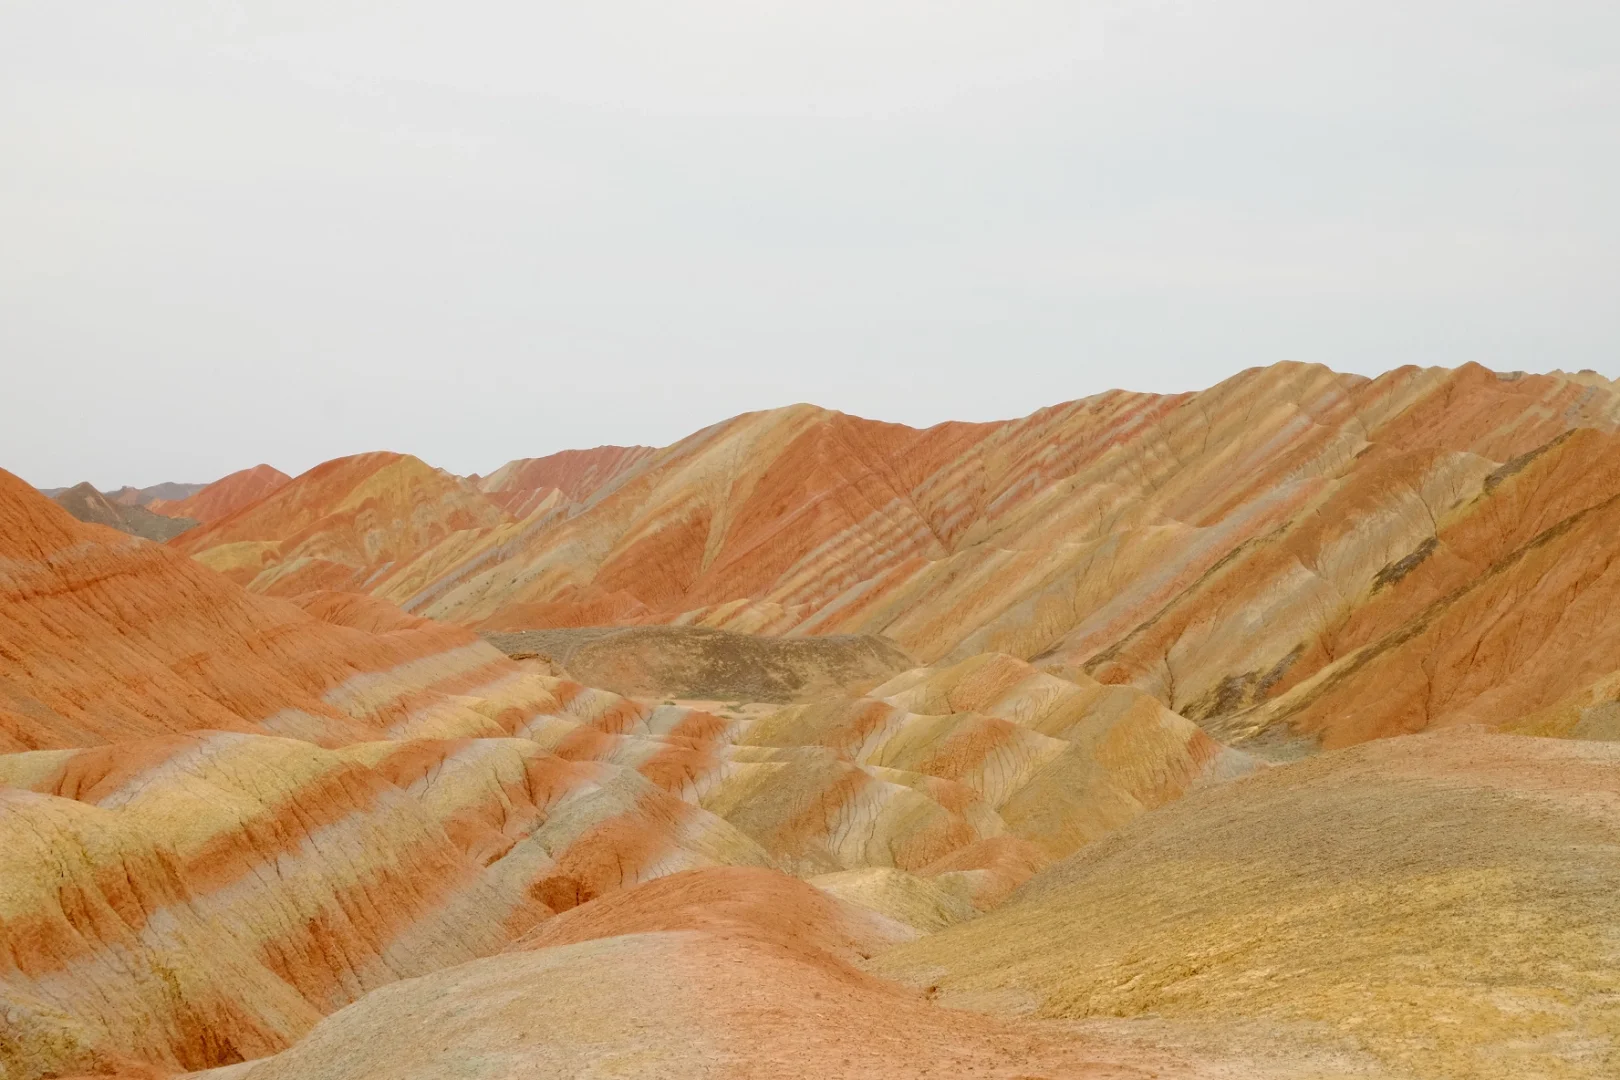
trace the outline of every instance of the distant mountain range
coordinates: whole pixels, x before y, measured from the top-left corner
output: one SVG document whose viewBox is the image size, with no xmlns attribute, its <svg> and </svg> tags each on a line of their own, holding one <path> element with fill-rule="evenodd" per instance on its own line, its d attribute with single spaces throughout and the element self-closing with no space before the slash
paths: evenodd
<svg viewBox="0 0 1620 1080">
<path fill-rule="evenodd" d="M 71 488 L 61 490 L 52 496 L 55 502 L 81 521 L 110 527 L 129 534 L 160 542 L 168 540 L 199 525 L 194 519 L 172 517 L 154 512 L 139 504 L 118 502 L 111 496 L 100 492 L 88 483 L 82 483 Z M 177 488 L 183 485 L 163 485 Z M 124 493 L 135 489 L 123 488 Z"/>
</svg>

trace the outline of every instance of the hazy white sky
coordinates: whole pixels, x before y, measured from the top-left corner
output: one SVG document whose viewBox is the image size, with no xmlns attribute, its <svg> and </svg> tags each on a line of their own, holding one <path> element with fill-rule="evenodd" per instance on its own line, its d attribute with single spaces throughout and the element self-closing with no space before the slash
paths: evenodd
<svg viewBox="0 0 1620 1080">
<path fill-rule="evenodd" d="M 768 0 L 531 2 L 6 0 L 0 13 L 0 465 L 40 485 L 205 480 L 263 460 L 295 473 L 337 454 L 392 447 L 463 473 L 575 445 L 668 441 L 736 412 L 802 400 L 910 424 L 1010 416 L 1109 387 L 1195 389 L 1249 365 L 1298 358 L 1369 373 L 1404 363 L 1620 371 L 1620 3 L 1416 0 L 1163 2 Z"/>
</svg>

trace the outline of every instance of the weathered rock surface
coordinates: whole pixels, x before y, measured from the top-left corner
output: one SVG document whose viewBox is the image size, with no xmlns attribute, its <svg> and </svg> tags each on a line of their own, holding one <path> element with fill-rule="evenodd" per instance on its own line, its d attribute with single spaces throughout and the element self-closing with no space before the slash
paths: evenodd
<svg viewBox="0 0 1620 1080">
<path fill-rule="evenodd" d="M 872 917 L 777 873 L 702 870 L 642 886 L 556 919 L 546 947 L 481 960 L 384 989 L 327 1019 L 296 1047 L 236 1075 L 254 1080 L 358 1080 L 455 1076 L 482 1079 L 622 1076 L 683 1078 L 967 1076 L 1013 1078 L 1037 1076 L 1119 1080 L 1236 1076 L 1275 1078 L 1292 1075 L 1251 1060 L 1203 1057 L 1080 1035 L 1061 1027 L 941 1010 L 918 994 L 863 973 L 850 960 L 886 936 L 872 934 Z"/>
<path fill-rule="evenodd" d="M 1620 746 L 1483 734 L 1476 729 L 1384 740 L 1278 768 L 1184 798 L 1043 871 L 996 913 L 882 954 L 877 970 L 939 988 L 943 1001 L 1064 1018 L 1155 1018 L 1224 1032 L 1229 1043 L 1369 1052 L 1395 1075 L 1441 1078 L 1602 1077 L 1620 1070 L 1620 981 L 1613 899 L 1620 886 Z"/>
<path fill-rule="evenodd" d="M 894 643 L 876 635 L 832 635 L 798 638 L 770 637 L 697 627 L 651 626 L 641 627 L 564 629 L 483 634 L 491 643 L 515 659 L 534 658 L 550 662 L 578 681 L 629 696 L 739 702 L 791 703 L 865 689 L 916 665 Z"/>
<path fill-rule="evenodd" d="M 236 582 L 259 592 L 288 597 L 319 589 L 384 592 L 383 583 L 391 579 L 403 561 L 470 530 L 485 530 L 509 520 L 506 514 L 468 482 L 407 455 L 379 452 L 329 461 L 274 489 L 267 496 L 174 541 L 174 546 Z"/>
<path fill-rule="evenodd" d="M 512 464 L 474 486 L 377 456 L 323 466 L 344 484 L 299 482 L 221 531 L 197 530 L 175 543 L 258 591 L 297 592 L 316 585 L 370 591 L 415 613 L 495 631 L 671 623 L 782 635 L 881 634 L 929 665 L 993 651 L 1143 691 L 1210 730 L 1283 756 L 1451 723 L 1504 724 L 1551 709 L 1554 729 L 1574 731 L 1584 710 L 1605 708 L 1618 667 L 1608 662 L 1612 576 L 1603 536 L 1613 534 L 1620 390 L 1600 377 L 1403 368 L 1371 380 L 1303 364 L 1249 370 L 1203 392 L 1163 396 L 1114 392 L 1044 410 L 1013 422 L 913 429 L 801 406 L 736 417 L 663 449 L 608 448 Z M 378 531 L 336 511 L 364 470 L 386 466 L 417 494 L 393 501 L 435 526 Z"/>
<path fill-rule="evenodd" d="M 0 474 L 0 751 L 90 746 L 116 740 L 202 729 L 293 735 L 328 744 L 363 738 L 416 711 L 450 703 L 447 696 L 518 674 L 511 662 L 471 633 L 419 620 L 385 633 L 362 632 L 317 618 L 291 602 L 250 594 L 172 550 L 78 521 L 14 477 Z"/>
<path fill-rule="evenodd" d="M 461 479 L 394 453 L 333 461 L 291 481 L 251 469 L 204 491 L 209 523 L 160 547 L 87 523 L 0 473 L 0 1080 L 92 1073 L 147 1079 L 218 1066 L 214 1079 L 483 1076 L 1607 1077 L 1620 1068 L 1613 897 L 1620 880 L 1620 758 L 1620 667 L 1612 565 L 1620 494 L 1617 389 L 1602 378 L 1404 370 L 1371 380 L 1284 364 L 1187 396 L 1108 394 L 1007 423 L 910 430 L 801 406 L 729 420 L 666 449 L 606 447 L 511 463 L 490 477 Z"/>
<path fill-rule="evenodd" d="M 604 495 L 639 464 L 656 453 L 654 448 L 642 446 L 623 447 L 605 446 L 587 450 L 567 450 L 546 457 L 518 459 L 508 463 L 486 477 L 474 478 L 479 490 L 515 517 L 525 518 L 537 511 L 585 503 Z"/>
</svg>

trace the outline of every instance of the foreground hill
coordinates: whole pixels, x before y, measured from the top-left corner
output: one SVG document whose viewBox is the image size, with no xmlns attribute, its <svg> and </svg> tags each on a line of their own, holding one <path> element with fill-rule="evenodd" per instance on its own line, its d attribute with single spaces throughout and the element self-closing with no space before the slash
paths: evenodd
<svg viewBox="0 0 1620 1080">
<path fill-rule="evenodd" d="M 1297 763 L 1203 792 L 1141 819 L 1032 879 L 1015 899 L 991 915 L 884 954 L 877 968 L 935 988 L 944 1001 L 1073 1019 L 1147 1017 L 1221 1034 L 1227 1044 L 1370 1052 L 1396 1076 L 1508 1078 L 1620 1075 L 1620 1013 L 1613 898 L 1620 889 L 1620 746 L 1537 740 L 1459 731 L 1382 741 Z"/>
<path fill-rule="evenodd" d="M 1297 1059 L 1287 1071 L 1262 1060 L 1157 1049 L 1046 1024 L 941 1010 L 924 997 L 860 971 L 860 959 L 894 940 L 894 928 L 789 879 L 763 871 L 719 869 L 681 873 L 565 914 L 501 955 L 393 986 L 326 1020 L 295 1048 L 234 1075 L 255 1080 L 470 1078 L 614 1076 L 744 1078 L 1064 1077 L 1073 1080 L 1182 1080 L 1239 1076 L 1259 1080 L 1301 1075 Z"/>
</svg>

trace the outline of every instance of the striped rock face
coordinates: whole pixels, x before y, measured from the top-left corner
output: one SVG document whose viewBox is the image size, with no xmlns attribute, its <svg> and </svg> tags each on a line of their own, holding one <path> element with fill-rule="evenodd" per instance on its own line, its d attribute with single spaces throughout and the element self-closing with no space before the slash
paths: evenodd
<svg viewBox="0 0 1620 1080">
<path fill-rule="evenodd" d="M 0 476 L 0 751 L 92 746 L 117 740 L 204 729 L 290 735 L 330 745 L 378 735 L 389 725 L 435 712 L 463 709 L 459 697 L 518 675 L 515 666 L 472 634 L 403 615 L 378 601 L 334 603 L 315 594 L 300 599 L 310 607 L 248 593 L 171 549 L 78 521 L 6 472 Z M 386 628 L 366 619 L 357 602 L 393 613 Z"/>
<path fill-rule="evenodd" d="M 1504 724 L 1536 712 L 1550 731 L 1607 725 L 1615 620 L 1562 618 L 1561 610 L 1611 610 L 1613 579 L 1600 537 L 1609 530 L 1620 392 L 1598 376 L 1503 376 L 1473 365 L 1454 370 L 1404 368 L 1371 380 L 1302 364 L 1251 370 L 1201 393 L 1161 396 L 1115 392 L 1054 407 L 1013 422 L 909 429 L 803 406 L 740 416 L 660 450 L 612 448 L 512 463 L 476 486 L 511 513 L 499 522 L 466 509 L 451 527 L 362 540 L 351 510 L 313 509 L 317 495 L 354 508 L 351 486 L 317 484 L 315 472 L 219 528 L 194 530 L 172 543 L 261 592 L 301 590 L 306 567 L 342 562 L 344 588 L 369 591 L 419 615 L 490 630 L 669 622 L 781 635 L 882 633 L 921 663 L 949 663 L 992 651 L 1035 662 L 1046 671 L 1134 687 L 1229 739 L 1255 739 L 1282 756 L 1450 723 Z M 424 484 L 412 506 L 458 506 L 451 477 L 387 466 Z M 371 457 L 323 466 L 354 478 Z"/>
<path fill-rule="evenodd" d="M 312 591 L 291 602 L 251 593 L 173 550 L 79 522 L 10 476 L 0 476 L 1 669 L 7 749 L 0 766 L 0 1077 L 23 1080 L 86 1072 L 148 1074 L 212 1067 L 279 1054 L 331 1015 L 396 983 L 444 972 L 512 946 L 583 942 L 629 912 L 616 937 L 652 932 L 704 936 L 694 953 L 676 936 L 624 953 L 624 964 L 668 963 L 658 978 L 680 980 L 697 965 L 759 964 L 758 994 L 789 994 L 794 986 L 861 988 L 845 1010 L 932 1007 L 849 968 L 861 955 L 990 910 L 1043 864 L 1191 787 L 1243 772 L 1253 764 L 1137 690 L 1058 678 L 1005 655 L 907 672 L 866 695 L 797 706 L 654 704 L 523 668 L 465 630 L 435 624 L 366 594 Z M 832 921 L 808 943 L 734 937 L 724 913 L 756 892 L 784 905 L 775 920 Z M 669 877 L 725 869 L 745 876 L 649 894 L 664 923 L 603 901 Z M 951 1062 L 1027 1044 L 993 1024 Z"/>
<path fill-rule="evenodd" d="M 421 740 L 358 744 L 335 752 L 296 740 L 221 732 L 79 751 L 45 751 L 0 757 L 0 1007 L 16 1035 L 0 1047 L 8 1078 L 113 1068 L 130 1060 L 171 1068 L 200 1068 L 270 1054 L 292 1043 L 320 1018 L 381 986 L 493 953 L 553 913 L 641 880 L 697 866 L 770 864 L 766 853 L 737 830 L 620 766 L 567 762 L 521 739 Z"/>
<path fill-rule="evenodd" d="M 290 597 L 313 590 L 376 591 L 402 561 L 459 532 L 491 528 L 509 519 L 504 512 L 467 482 L 406 455 L 378 452 L 326 462 L 228 516 L 191 531 L 190 540 L 173 546 L 236 582 L 263 593 Z"/>
<path fill-rule="evenodd" d="M 640 462 L 656 453 L 654 448 L 642 446 L 627 447 L 606 446 L 588 450 L 570 450 L 539 458 L 516 459 L 476 482 L 479 490 L 516 518 L 526 518 L 538 510 L 575 506 L 601 497 L 613 488 L 618 480 Z"/>
<path fill-rule="evenodd" d="M 200 491 L 179 500 L 155 500 L 147 508 L 166 516 L 192 519 L 207 524 L 212 524 L 268 496 L 292 478 L 268 465 L 261 464 L 226 476 L 206 486 Z"/>
</svg>

